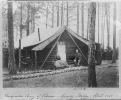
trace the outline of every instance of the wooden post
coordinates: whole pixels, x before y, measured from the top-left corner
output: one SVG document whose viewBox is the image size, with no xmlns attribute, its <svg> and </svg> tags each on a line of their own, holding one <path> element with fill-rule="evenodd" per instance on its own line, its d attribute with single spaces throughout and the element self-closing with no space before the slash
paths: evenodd
<svg viewBox="0 0 121 100">
<path fill-rule="evenodd" d="M 38 34 L 39 42 L 41 40 L 40 37 L 40 32 L 38 27 Z"/>
<path fill-rule="evenodd" d="M 18 71 L 20 71 L 21 67 L 21 39 L 19 39 L 19 67 Z"/>
<path fill-rule="evenodd" d="M 42 64 L 40 69 L 43 67 L 45 63 L 52 51 L 56 45 L 62 34 L 58 37 L 58 39 L 57 40 L 51 49 L 44 61 L 43 64 Z"/>
<path fill-rule="evenodd" d="M 37 67 L 37 51 L 35 51 L 35 70 Z"/>
<path fill-rule="evenodd" d="M 27 58 L 27 49 L 25 52 L 25 58 Z"/>
</svg>

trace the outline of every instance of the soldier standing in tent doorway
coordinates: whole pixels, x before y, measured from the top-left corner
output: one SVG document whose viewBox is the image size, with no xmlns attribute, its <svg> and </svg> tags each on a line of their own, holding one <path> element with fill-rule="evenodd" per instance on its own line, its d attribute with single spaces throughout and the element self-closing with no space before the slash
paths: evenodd
<svg viewBox="0 0 121 100">
<path fill-rule="evenodd" d="M 77 65 L 77 68 L 80 64 L 82 56 L 78 51 L 78 49 L 76 49 L 75 57 L 74 62 L 76 67 Z"/>
</svg>

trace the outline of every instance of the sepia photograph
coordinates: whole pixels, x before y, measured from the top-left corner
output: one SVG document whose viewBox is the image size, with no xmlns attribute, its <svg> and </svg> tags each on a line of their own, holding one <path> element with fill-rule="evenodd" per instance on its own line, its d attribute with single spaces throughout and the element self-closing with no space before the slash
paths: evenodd
<svg viewBox="0 0 121 100">
<path fill-rule="evenodd" d="M 117 31 L 119 27 L 117 24 L 118 23 L 117 19 L 119 15 L 118 7 L 118 3 L 116 1 L 108 2 L 99 2 L 94 1 L 82 0 L 78 1 L 74 0 L 68 1 L 70 0 L 54 1 L 55 0 L 47 1 L 34 1 L 30 0 L 26 1 L 16 1 L 11 0 L 3 2 L 2 3 L 2 56 L 3 88 L 66 88 L 82 88 L 80 87 L 89 88 L 119 88 L 119 32 Z"/>
</svg>

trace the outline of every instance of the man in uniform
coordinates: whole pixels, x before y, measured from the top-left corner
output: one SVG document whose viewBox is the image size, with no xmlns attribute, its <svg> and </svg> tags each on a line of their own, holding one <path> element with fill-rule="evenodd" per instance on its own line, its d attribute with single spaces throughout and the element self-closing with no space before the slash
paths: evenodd
<svg viewBox="0 0 121 100">
<path fill-rule="evenodd" d="M 76 49 L 75 57 L 74 62 L 77 67 L 80 65 L 81 60 L 82 56 L 78 51 L 78 49 Z"/>
</svg>

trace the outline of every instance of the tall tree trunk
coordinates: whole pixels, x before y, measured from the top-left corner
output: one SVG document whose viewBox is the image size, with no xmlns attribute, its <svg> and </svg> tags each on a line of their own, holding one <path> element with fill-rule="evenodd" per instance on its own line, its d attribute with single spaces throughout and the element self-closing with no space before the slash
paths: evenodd
<svg viewBox="0 0 121 100">
<path fill-rule="evenodd" d="M 34 33 L 35 31 L 35 16 L 36 10 L 35 12 L 36 7 L 35 9 L 35 4 L 31 4 L 30 6 L 31 14 L 31 32 Z"/>
<path fill-rule="evenodd" d="M 33 16 L 32 9 L 33 9 L 32 5 L 30 5 L 31 11 L 31 31 L 33 34 Z"/>
<path fill-rule="evenodd" d="M 19 46 L 19 69 L 17 70 L 21 71 L 21 45 L 22 33 L 22 2 L 21 4 L 21 8 L 20 21 L 20 33 Z"/>
<path fill-rule="evenodd" d="M 67 16 L 66 17 L 67 25 L 68 27 L 68 1 L 67 3 Z"/>
<path fill-rule="evenodd" d="M 90 2 L 89 12 L 90 16 L 89 21 L 89 50 L 88 63 L 89 65 L 88 70 L 88 87 L 97 87 L 96 77 L 95 64 L 95 27 L 96 13 L 96 3 L 92 2 L 91 4 Z"/>
<path fill-rule="evenodd" d="M 16 27 L 16 40 L 17 42 L 18 32 L 18 27 Z"/>
<path fill-rule="evenodd" d="M 79 34 L 79 3 L 77 3 L 77 34 Z"/>
<path fill-rule="evenodd" d="M 59 25 L 59 2 L 57 2 L 57 28 Z"/>
<path fill-rule="evenodd" d="M 84 3 L 82 1 L 82 37 L 84 37 Z"/>
<path fill-rule="evenodd" d="M 13 29 L 13 13 L 12 2 L 8 2 L 8 40 L 9 46 L 8 44 L 9 58 L 8 66 L 9 70 L 9 74 L 17 74 L 16 66 L 15 62 L 15 58 L 14 47 L 14 42 Z"/>
<path fill-rule="evenodd" d="M 61 10 L 61 27 L 63 24 L 63 3 L 62 1 Z"/>
<path fill-rule="evenodd" d="M 54 26 L 54 3 L 53 1 L 52 8 L 52 29 Z"/>
<path fill-rule="evenodd" d="M 27 36 L 28 36 L 30 32 L 29 31 L 29 15 L 30 7 L 30 3 L 28 1 L 27 10 Z"/>
<path fill-rule="evenodd" d="M 6 43 L 5 44 L 7 48 L 8 46 L 8 26 L 6 26 Z"/>
<path fill-rule="evenodd" d="M 110 46 L 110 4 L 109 2 L 108 13 L 108 33 L 109 39 L 108 37 L 109 44 L 109 48 Z"/>
<path fill-rule="evenodd" d="M 109 10 L 109 6 L 110 5 L 106 4 L 106 14 L 105 12 L 106 16 L 107 28 L 107 47 L 110 47 L 110 23 L 109 20 L 110 22 L 109 15 L 110 17 L 109 13 L 110 14 Z"/>
<path fill-rule="evenodd" d="M 33 15 L 33 32 L 35 32 L 35 15 Z"/>
<path fill-rule="evenodd" d="M 89 37 L 88 31 L 89 25 L 89 9 L 88 7 L 88 11 L 87 22 L 87 40 Z"/>
<path fill-rule="evenodd" d="M 102 32 L 101 30 L 101 42 L 104 50 L 104 36 L 105 24 L 105 15 L 102 10 L 102 17 L 101 28 Z"/>
<path fill-rule="evenodd" d="M 48 3 L 47 1 L 46 13 L 46 28 L 47 30 L 48 22 Z"/>
<path fill-rule="evenodd" d="M 114 12 L 113 19 L 114 22 L 113 26 L 114 24 L 113 29 L 113 52 L 112 59 L 112 63 L 115 63 L 116 61 L 116 13 L 117 15 L 116 10 L 116 3 L 114 3 L 114 9 L 113 14 Z"/>
<path fill-rule="evenodd" d="M 65 16 L 65 1 L 63 4 L 63 25 L 65 25 L 65 19 L 64 14 Z"/>
<path fill-rule="evenodd" d="M 35 32 L 35 12 L 32 12 L 32 32 Z M 33 9 L 35 9 L 35 3 L 33 6 Z"/>
<path fill-rule="evenodd" d="M 99 36 L 100 38 L 99 33 L 99 27 L 100 29 L 99 24 L 99 2 L 98 4 L 98 44 L 99 42 Z"/>
</svg>

